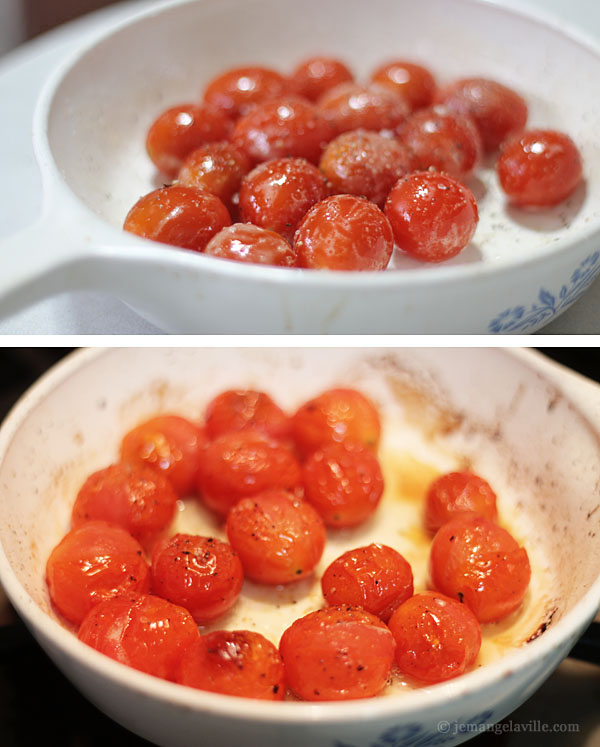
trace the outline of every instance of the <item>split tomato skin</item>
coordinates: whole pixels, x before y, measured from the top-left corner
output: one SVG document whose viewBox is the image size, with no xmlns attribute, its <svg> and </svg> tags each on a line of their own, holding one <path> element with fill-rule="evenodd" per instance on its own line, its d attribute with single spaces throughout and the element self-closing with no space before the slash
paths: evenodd
<svg viewBox="0 0 600 747">
<path fill-rule="evenodd" d="M 436 80 L 428 69 L 416 63 L 403 60 L 396 60 L 384 64 L 376 69 L 371 76 L 371 82 L 388 87 L 400 96 L 407 103 L 410 113 L 432 104 L 436 90 Z"/>
<path fill-rule="evenodd" d="M 497 520 L 496 494 L 486 480 L 471 472 L 452 472 L 440 476 L 429 486 L 425 500 L 425 526 L 429 532 L 434 533 L 445 523 L 454 518 L 460 513 L 474 513 L 485 517 L 491 521 Z"/>
<path fill-rule="evenodd" d="M 284 267 L 292 267 L 296 265 L 296 253 L 284 237 L 277 233 L 249 223 L 236 223 L 223 229 L 210 240 L 204 251 L 206 255 L 217 258 L 246 263 Z"/>
<path fill-rule="evenodd" d="M 228 70 L 211 80 L 206 87 L 203 96 L 205 102 L 219 109 L 231 118 L 236 119 L 251 110 L 255 105 L 271 99 L 280 97 L 290 92 L 290 84 L 281 74 L 272 69 L 258 66 L 247 66 Z"/>
<path fill-rule="evenodd" d="M 274 401 L 266 392 L 247 390 L 226 390 L 215 397 L 206 408 L 205 415 L 206 433 L 210 439 L 214 439 L 228 432 L 246 430 L 261 431 L 278 440 L 284 440 L 290 437 L 290 418 Z"/>
</svg>

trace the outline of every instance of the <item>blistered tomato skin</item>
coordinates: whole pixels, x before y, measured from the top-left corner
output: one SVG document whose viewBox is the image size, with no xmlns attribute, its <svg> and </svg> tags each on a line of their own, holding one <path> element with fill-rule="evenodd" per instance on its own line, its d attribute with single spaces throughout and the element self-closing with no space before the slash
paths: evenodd
<svg viewBox="0 0 600 747">
<path fill-rule="evenodd" d="M 177 180 L 180 185 L 203 189 L 215 195 L 223 202 L 231 213 L 233 206 L 232 199 L 239 190 L 243 178 L 250 169 L 251 165 L 246 155 L 226 140 L 202 145 L 187 156 L 178 173 Z"/>
<path fill-rule="evenodd" d="M 284 440 L 290 437 L 290 418 L 273 400 L 269 395 L 263 392 L 252 390 L 227 390 L 216 396 L 207 406 L 205 414 L 206 432 L 209 438 L 213 439 L 227 432 L 252 429 L 263 432 L 276 439 Z"/>
<path fill-rule="evenodd" d="M 319 110 L 331 125 L 336 134 L 358 129 L 373 130 L 394 130 L 404 121 L 409 112 L 407 104 L 398 94 L 386 87 L 377 85 L 364 86 L 354 83 L 344 83 L 330 90 L 321 97 L 317 103 Z"/>
<path fill-rule="evenodd" d="M 315 102 L 328 91 L 341 83 L 353 81 L 353 75 L 349 68 L 340 60 L 327 57 L 313 57 L 302 62 L 295 70 L 289 80 L 295 93 L 306 98 L 311 101 Z"/>
<path fill-rule="evenodd" d="M 51 552 L 46 565 L 46 578 L 51 600 L 60 613 L 69 621 L 78 625 L 96 604 L 119 594 L 148 591 L 150 582 L 149 568 L 144 558 L 141 545 L 123 528 L 99 519 L 86 522 L 70 531 Z"/>
<path fill-rule="evenodd" d="M 263 67 L 251 66 L 232 69 L 213 79 L 207 86 L 204 92 L 204 101 L 220 109 L 232 118 L 236 118 L 247 113 L 258 103 L 283 96 L 290 92 L 290 83 L 276 71 Z"/>
<path fill-rule="evenodd" d="M 455 179 L 437 172 L 415 172 L 399 180 L 388 196 L 385 207 L 385 213 L 392 227 L 395 242 L 401 250 L 420 261 L 437 263 L 453 258 L 467 246 L 474 234 L 478 223 L 478 211 L 476 202 L 470 190 Z"/>
<path fill-rule="evenodd" d="M 413 595 L 413 577 L 411 567 L 402 555 L 392 548 L 378 543 L 374 543 L 365 547 L 361 547 L 348 551 L 332 562 L 325 571 L 321 580 L 322 589 L 325 600 L 330 606 L 347 605 L 358 606 L 386 622 L 398 606 Z"/>
<path fill-rule="evenodd" d="M 296 265 L 297 259 L 294 249 L 280 234 L 249 223 L 236 223 L 231 226 L 224 228 L 210 240 L 204 252 L 207 255 L 217 258 L 247 263 L 285 267 L 292 267 Z"/>
<path fill-rule="evenodd" d="M 175 681 L 182 659 L 187 656 L 191 646 L 199 639 L 199 631 L 188 610 L 155 596 L 134 594 L 112 598 L 94 607 L 81 624 L 78 635 L 81 641 L 110 657 L 133 668 L 164 679 Z"/>
<path fill-rule="evenodd" d="M 216 196 L 196 188 L 173 185 L 155 190 L 141 197 L 127 214 L 124 224 L 124 229 L 144 238 L 190 250 L 203 251 L 211 238 L 223 228 L 231 224 L 229 212 L 221 200 Z"/>
<path fill-rule="evenodd" d="M 515 136 L 504 143 L 497 164 L 497 172 L 501 186 L 512 204 L 527 207 L 544 207 L 556 205 L 571 195 L 582 180 L 582 161 L 577 147 L 570 137 L 563 133 L 550 130 L 530 130 Z"/>
<path fill-rule="evenodd" d="M 199 689 L 233 696 L 269 700 L 282 700 L 285 694 L 285 686 L 283 664 L 277 648 L 261 634 L 245 630 L 235 631 L 220 630 L 209 633 L 199 637 L 188 650 L 181 664 L 177 680 L 181 684 Z"/>
<path fill-rule="evenodd" d="M 387 626 L 378 618 L 359 608 L 347 606 L 320 609 L 297 620 L 284 632 L 280 642 L 280 651 L 284 664 L 286 681 L 291 690 L 302 699 L 310 701 L 325 701 L 354 699 L 372 697 L 383 690 L 390 674 L 394 658 L 395 642 Z"/>
<path fill-rule="evenodd" d="M 445 681 L 464 673 L 475 663 L 481 644 L 481 630 L 476 618 L 467 606 L 436 592 L 423 592 L 412 597 L 399 606 L 387 623 L 396 642 L 396 661 L 401 673 L 423 684 L 433 684 Z"/>
<path fill-rule="evenodd" d="M 243 499 L 233 506 L 227 517 L 227 536 L 232 546 L 239 555 L 246 576 L 256 582 L 273 585 L 290 583 L 301 579 L 312 573 L 322 554 L 326 539 L 326 530 L 321 518 L 312 506 L 284 491 L 268 491 L 249 498 Z"/>
<path fill-rule="evenodd" d="M 214 538 L 180 533 L 168 539 L 159 541 L 155 546 L 152 554 L 151 583 L 153 593 L 188 610 L 196 622 L 200 624 L 212 621 L 228 611 L 235 603 L 240 593 L 243 581 L 243 571 L 239 558 L 230 545 Z"/>
<path fill-rule="evenodd" d="M 311 208 L 299 226 L 294 239 L 294 247 L 297 253 L 299 267 L 314 269 L 321 269 L 351 271 L 382 271 L 387 267 L 393 252 L 393 236 L 390 224 L 383 212 L 370 200 L 352 195 L 336 195 L 319 202 Z"/>
<path fill-rule="evenodd" d="M 454 518 L 460 513 L 471 512 L 493 521 L 497 520 L 496 495 L 488 482 L 474 473 L 466 472 L 453 472 L 442 475 L 431 484 L 427 492 L 425 500 L 425 526 L 431 533 L 435 533 L 446 522 Z"/>
<path fill-rule="evenodd" d="M 385 64 L 376 69 L 372 75 L 371 80 L 374 83 L 387 86 L 403 98 L 407 104 L 411 112 L 430 105 L 433 101 L 436 89 L 436 82 L 430 71 L 424 67 L 413 62 L 397 60 Z"/>
<path fill-rule="evenodd" d="M 435 588 L 444 594 L 462 602 L 470 608 L 481 623 L 495 622 L 506 617 L 519 608 L 528 589 L 531 573 L 527 552 L 515 540 L 509 532 L 484 517 L 465 515 L 448 522 L 441 527 L 433 539 L 430 557 L 430 577 Z"/>
</svg>

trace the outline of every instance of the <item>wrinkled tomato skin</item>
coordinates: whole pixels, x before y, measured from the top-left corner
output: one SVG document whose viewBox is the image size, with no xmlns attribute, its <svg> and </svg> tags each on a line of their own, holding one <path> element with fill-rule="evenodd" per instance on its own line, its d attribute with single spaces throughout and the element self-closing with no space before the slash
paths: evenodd
<svg viewBox="0 0 600 747">
<path fill-rule="evenodd" d="M 208 405 L 205 412 L 206 433 L 211 440 L 225 433 L 250 429 L 263 432 L 276 439 L 284 440 L 290 437 L 290 418 L 273 400 L 269 395 L 263 392 L 252 390 L 227 390 L 216 396 Z"/>
<path fill-rule="evenodd" d="M 305 268 L 350 271 L 382 271 L 387 267 L 393 252 L 393 234 L 388 220 L 384 214 L 373 202 L 361 197 L 343 194 L 330 197 L 314 205 L 308 212 L 299 226 L 294 239 L 294 247 L 297 252 L 298 266 Z"/>
<path fill-rule="evenodd" d="M 301 579 L 312 573 L 322 555 L 326 539 L 326 530 L 321 518 L 312 506 L 284 491 L 268 491 L 249 498 L 243 499 L 233 506 L 228 515 L 226 527 L 228 539 L 240 558 L 246 577 L 258 583 L 273 585 L 290 583 Z"/>
<path fill-rule="evenodd" d="M 245 630 L 235 631 L 220 630 L 203 635 L 189 648 L 181 664 L 177 679 L 178 683 L 199 689 L 233 696 L 269 700 L 283 700 L 285 693 L 285 686 L 283 664 L 277 648 L 261 634 Z"/>
<path fill-rule="evenodd" d="M 331 606 L 348 605 L 357 606 L 387 622 L 397 607 L 413 595 L 413 575 L 410 565 L 401 554 L 388 546 L 377 543 L 368 546 L 356 548 L 345 553 L 332 562 L 325 571 L 321 580 L 322 591 L 327 604 Z"/>
<path fill-rule="evenodd" d="M 51 552 L 46 565 L 46 578 L 51 600 L 62 616 L 77 626 L 95 605 L 116 595 L 134 592 L 148 592 L 150 583 L 150 575 L 148 565 L 144 559 L 141 545 L 122 527 L 99 520 L 91 520 L 69 531 Z"/>
<path fill-rule="evenodd" d="M 297 260 L 296 253 L 284 237 L 277 233 L 249 223 L 236 223 L 231 226 L 224 228 L 210 240 L 204 252 L 206 255 L 227 260 L 255 264 L 284 267 L 295 267 Z"/>
<path fill-rule="evenodd" d="M 427 171 L 414 173 L 399 180 L 388 196 L 385 207 L 385 213 L 392 227 L 395 241 L 399 248 L 414 258 L 426 262 L 439 263 L 455 257 L 467 246 L 474 234 L 478 223 L 478 208 L 472 192 L 458 181 L 440 173 Z"/>
<path fill-rule="evenodd" d="M 528 588 L 531 572 L 527 553 L 505 529 L 483 517 L 464 515 L 448 522 L 439 529 L 433 540 L 430 556 L 430 577 L 434 587 L 441 592 L 462 602 L 470 608 L 481 623 L 495 622 L 505 618 L 520 607 Z"/>
<path fill-rule="evenodd" d="M 398 94 L 384 86 L 376 85 L 364 86 L 354 83 L 344 83 L 331 89 L 321 97 L 317 103 L 319 110 L 333 128 L 335 134 L 341 134 L 348 131 L 359 129 L 378 131 L 383 130 L 394 130 L 404 121 L 409 112 L 408 106 Z"/>
<path fill-rule="evenodd" d="M 247 156 L 230 143 L 225 140 L 204 145 L 194 150 L 187 156 L 178 173 L 177 180 L 180 185 L 203 189 L 218 197 L 231 213 L 233 206 L 232 200 L 239 190 L 243 178 L 250 169 L 251 165 Z"/>
<path fill-rule="evenodd" d="M 371 516 L 376 509 L 383 493 L 384 484 L 380 465 L 372 450 L 356 442 L 346 440 L 341 443 L 331 443 L 312 453 L 303 465 L 302 477 L 306 500 L 314 507 L 328 527 L 350 527 L 359 525 Z"/>
<path fill-rule="evenodd" d="M 239 558 L 230 545 L 214 538 L 180 533 L 170 538 L 159 541 L 155 546 L 152 554 L 151 585 L 153 593 L 188 610 L 196 622 L 200 624 L 212 621 L 227 612 L 237 601 L 243 582 L 243 571 Z"/>
<path fill-rule="evenodd" d="M 310 701 L 326 701 L 365 698 L 377 695 L 386 685 L 393 664 L 395 644 L 389 629 L 380 619 L 359 608 L 347 606 L 324 608 L 311 613 L 295 621 L 284 633 L 280 642 L 280 651 L 284 664 L 286 680 L 289 687 L 300 698 Z"/>
<path fill-rule="evenodd" d="M 291 91 L 289 82 L 275 70 L 256 66 L 251 66 L 231 69 L 213 79 L 207 86 L 204 92 L 204 101 L 209 104 L 221 110 L 232 118 L 237 118 L 251 110 L 256 104 L 285 95 Z"/>
<path fill-rule="evenodd" d="M 409 61 L 398 60 L 384 64 L 374 71 L 371 77 L 372 83 L 386 86 L 401 96 L 408 106 L 411 113 L 432 104 L 436 89 L 436 82 L 430 71 L 425 67 Z"/>
<path fill-rule="evenodd" d="M 211 238 L 223 228 L 231 224 L 231 219 L 226 207 L 218 197 L 198 188 L 173 185 L 155 190 L 141 197 L 128 213 L 124 223 L 124 230 L 154 241 L 196 251 L 203 251 Z"/>
<path fill-rule="evenodd" d="M 83 621 L 78 634 L 80 640 L 104 654 L 126 665 L 160 678 L 175 681 L 181 662 L 199 637 L 198 627 L 187 610 L 155 596 L 145 595 L 127 595 L 113 598 L 94 607 Z"/>
<path fill-rule="evenodd" d="M 342 83 L 353 81 L 353 75 L 349 68 L 340 60 L 327 57 L 313 57 L 300 63 L 291 76 L 290 81 L 293 89 L 296 94 L 315 102 L 329 90 Z"/>
<path fill-rule="evenodd" d="M 423 684 L 433 684 L 445 681 L 464 673 L 475 663 L 481 644 L 481 631 L 477 619 L 467 606 L 436 592 L 422 592 L 402 603 L 387 622 L 396 643 L 396 661 L 401 673 Z"/>
<path fill-rule="evenodd" d="M 582 179 L 582 161 L 577 147 L 570 137 L 563 133 L 550 130 L 530 130 L 510 139 L 503 144 L 497 164 L 497 172 L 501 187 L 513 205 L 528 207 L 546 207 L 558 204 L 571 195 Z"/>
<path fill-rule="evenodd" d="M 457 513 L 471 512 L 493 521 L 497 520 L 496 495 L 487 481 L 472 472 L 453 472 L 442 475 L 431 484 L 427 492 L 425 500 L 425 526 L 429 532 L 434 533 L 446 522 L 456 517 Z"/>
</svg>

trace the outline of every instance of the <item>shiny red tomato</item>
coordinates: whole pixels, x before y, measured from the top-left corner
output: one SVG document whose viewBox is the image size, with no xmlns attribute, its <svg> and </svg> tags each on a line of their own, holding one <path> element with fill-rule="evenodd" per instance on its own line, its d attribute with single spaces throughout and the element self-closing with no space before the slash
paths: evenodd
<svg viewBox="0 0 600 747">
<path fill-rule="evenodd" d="M 434 534 L 441 526 L 459 513 L 472 512 L 485 517 L 492 521 L 497 520 L 496 495 L 487 481 L 475 474 L 468 472 L 453 472 L 442 475 L 433 482 L 428 489 L 425 501 L 425 527 Z"/>
<path fill-rule="evenodd" d="M 413 595 L 413 580 L 412 569 L 403 556 L 391 547 L 376 542 L 365 547 L 360 547 L 346 552 L 331 563 L 322 575 L 321 584 L 324 597 L 329 606 L 345 605 L 358 606 L 386 622 L 397 607 Z"/>
<path fill-rule="evenodd" d="M 430 563 L 430 575 L 434 587 L 446 595 L 458 599 L 470 608 L 481 623 L 494 622 L 504 618 L 520 607 L 529 585 L 531 573 L 527 552 L 515 540 L 509 532 L 484 517 L 464 514 L 444 524 L 435 535 L 431 548 Z"/>
<path fill-rule="evenodd" d="M 336 134 L 358 129 L 372 130 L 377 131 L 384 130 L 393 130 L 404 121 L 409 112 L 407 105 L 399 95 L 385 86 L 376 85 L 364 86 L 354 83 L 343 83 L 330 90 L 320 98 L 317 105 L 320 111 L 334 129 Z"/>
<path fill-rule="evenodd" d="M 212 238 L 206 247 L 204 253 L 213 257 L 247 263 L 287 267 L 295 267 L 297 260 L 296 253 L 290 244 L 280 234 L 249 223 L 237 223 L 225 228 Z"/>
<path fill-rule="evenodd" d="M 232 117 L 236 118 L 247 113 L 255 105 L 265 101 L 283 96 L 291 91 L 290 84 L 284 77 L 274 70 L 257 66 L 248 66 L 228 70 L 210 81 L 204 92 L 204 101 L 218 108 Z"/>
<path fill-rule="evenodd" d="M 181 663 L 199 637 L 198 627 L 187 610 L 158 597 L 149 595 L 129 594 L 112 598 L 94 607 L 82 622 L 78 635 L 80 640 L 104 654 L 124 664 L 152 675 L 174 681 Z"/>
<path fill-rule="evenodd" d="M 395 60 L 378 67 L 371 76 L 371 81 L 376 84 L 387 86 L 403 98 L 411 112 L 432 104 L 436 88 L 436 83 L 434 77 L 428 69 L 416 63 L 402 60 Z"/>
<path fill-rule="evenodd" d="M 432 684 L 444 681 L 462 674 L 474 665 L 481 646 L 481 631 L 477 619 L 467 606 L 436 592 L 423 592 L 412 597 L 400 605 L 387 623 L 396 642 L 396 661 L 401 673 L 424 684 Z"/>
<path fill-rule="evenodd" d="M 311 574 L 321 557 L 326 542 L 326 531 L 323 521 L 312 506 L 284 490 L 262 492 L 250 498 L 243 499 L 232 507 L 227 518 L 227 535 L 232 546 L 239 556 L 246 576 L 256 582 L 273 585 L 294 582 Z"/>
<path fill-rule="evenodd" d="M 205 414 L 206 432 L 209 438 L 213 439 L 227 432 L 251 429 L 264 432 L 275 439 L 286 440 L 290 434 L 290 419 L 268 394 L 253 390 L 228 390 L 219 394 L 208 404 Z"/>
<path fill-rule="evenodd" d="M 151 578 L 152 592 L 158 596 L 186 608 L 198 624 L 214 620 L 229 610 L 237 601 L 243 582 L 243 571 L 239 558 L 230 545 L 214 538 L 180 533 L 168 539 L 161 540 L 156 544 L 152 554 Z"/>
<path fill-rule="evenodd" d="M 277 648 L 261 634 L 245 630 L 233 631 L 219 630 L 201 636 L 188 650 L 182 662 L 177 680 L 181 684 L 199 689 L 233 696 L 269 700 L 282 700 L 285 694 L 285 686 L 283 664 Z"/>
<path fill-rule="evenodd" d="M 149 568 L 144 558 L 141 545 L 123 528 L 104 521 L 94 520 L 86 522 L 70 531 L 51 552 L 46 565 L 46 578 L 51 600 L 60 613 L 69 621 L 78 625 L 95 605 L 116 595 L 148 591 L 150 582 Z"/>
<path fill-rule="evenodd" d="M 341 606 L 317 610 L 295 621 L 284 633 L 280 642 L 280 651 L 284 664 L 286 681 L 291 690 L 302 699 L 312 701 L 343 700 L 372 697 L 377 694 L 385 687 L 393 665 L 395 644 L 391 632 L 379 618 L 357 607 Z"/>
<path fill-rule="evenodd" d="M 325 93 L 335 86 L 345 82 L 353 81 L 353 75 L 349 68 L 339 59 L 327 57 L 317 56 L 304 61 L 297 66 L 290 78 L 291 85 L 295 93 L 315 102 Z"/>
</svg>

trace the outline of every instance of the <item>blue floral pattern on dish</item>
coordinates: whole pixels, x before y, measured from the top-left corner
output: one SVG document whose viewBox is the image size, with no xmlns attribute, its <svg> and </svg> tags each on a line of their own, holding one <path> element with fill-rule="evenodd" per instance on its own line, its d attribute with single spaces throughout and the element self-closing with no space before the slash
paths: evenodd
<svg viewBox="0 0 600 747">
<path fill-rule="evenodd" d="M 516 306 L 505 310 L 496 317 L 488 326 L 489 331 L 496 334 L 507 333 L 526 333 L 547 323 L 555 316 L 573 303 L 590 285 L 600 269 L 600 251 L 587 256 L 573 272 L 570 279 L 570 285 L 563 285 L 557 295 L 544 288 L 540 289 L 537 301 L 528 309 L 524 306 Z"/>
</svg>

